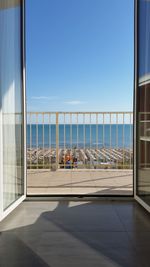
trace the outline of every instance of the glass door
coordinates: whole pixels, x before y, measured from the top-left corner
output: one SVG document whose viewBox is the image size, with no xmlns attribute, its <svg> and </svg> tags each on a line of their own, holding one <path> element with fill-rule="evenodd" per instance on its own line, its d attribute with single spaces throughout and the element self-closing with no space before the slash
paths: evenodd
<svg viewBox="0 0 150 267">
<path fill-rule="evenodd" d="M 20 203 L 25 199 L 26 193 L 26 176 L 25 169 L 26 171 L 25 150 L 25 103 L 24 62 L 24 22 L 23 24 L 24 16 L 24 1 L 18 0 L 0 0 L 0 34 L 1 38 L 0 43 L 0 113 L 0 219 L 2 219 L 8 214 Z"/>
<path fill-rule="evenodd" d="M 135 39 L 135 72 L 136 102 L 136 112 L 135 133 L 136 137 L 135 148 L 135 197 L 146 209 L 150 211 L 150 1 L 146 0 L 135 1 L 135 30 L 136 34 Z"/>
</svg>

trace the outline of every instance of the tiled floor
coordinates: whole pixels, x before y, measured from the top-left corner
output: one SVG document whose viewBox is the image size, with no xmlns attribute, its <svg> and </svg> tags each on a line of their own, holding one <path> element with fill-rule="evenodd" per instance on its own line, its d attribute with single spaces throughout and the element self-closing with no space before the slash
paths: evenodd
<svg viewBox="0 0 150 267">
<path fill-rule="evenodd" d="M 130 195 L 132 194 L 133 186 L 133 175 L 132 170 L 75 170 L 77 169 L 69 170 L 59 170 L 55 171 L 43 170 L 38 170 L 28 170 L 27 184 L 27 188 L 28 194 L 32 195 L 37 194 L 93 194 L 100 195 L 98 194 L 118 195 L 116 194 Z"/>
<path fill-rule="evenodd" d="M 83 202 L 76 201 L 72 202 L 63 200 L 58 202 L 24 202 L 0 224 L 0 267 L 54 267 L 135 267 L 150 267 L 150 215 L 139 205 L 133 201 L 107 201 L 99 200 Z"/>
</svg>

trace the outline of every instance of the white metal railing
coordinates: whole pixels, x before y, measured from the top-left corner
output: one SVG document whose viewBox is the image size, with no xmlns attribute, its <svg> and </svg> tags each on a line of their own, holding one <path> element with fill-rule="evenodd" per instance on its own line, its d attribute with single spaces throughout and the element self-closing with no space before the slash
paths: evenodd
<svg viewBox="0 0 150 267">
<path fill-rule="evenodd" d="M 72 168 L 79 168 L 77 169 L 86 168 L 98 169 L 107 168 L 122 168 L 120 169 L 132 168 L 133 158 L 133 112 L 27 112 L 27 168 L 48 168 L 54 170 L 61 168 L 69 169 Z"/>
</svg>

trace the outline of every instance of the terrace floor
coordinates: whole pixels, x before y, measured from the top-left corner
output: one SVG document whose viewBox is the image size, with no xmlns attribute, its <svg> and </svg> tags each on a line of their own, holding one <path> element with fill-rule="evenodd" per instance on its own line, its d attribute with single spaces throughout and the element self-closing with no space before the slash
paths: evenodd
<svg viewBox="0 0 150 267">
<path fill-rule="evenodd" d="M 132 170 L 89 170 L 76 170 L 78 169 L 68 170 L 60 169 L 56 171 L 52 171 L 44 169 L 35 169 L 33 170 L 28 170 L 27 181 L 27 192 L 29 195 L 42 194 L 56 194 L 65 195 L 70 194 L 74 195 L 79 194 L 91 194 L 100 195 L 98 194 L 107 195 L 131 195 L 133 191 L 133 174 Z"/>
<path fill-rule="evenodd" d="M 24 202 L 3 221 L 0 224 L 0 266 L 5 267 L 60 267 L 150 267 L 150 214 L 144 210 L 141 206 L 134 201 L 130 200 L 106 201 L 101 200 L 87 201 L 71 201 L 67 200 L 40 202 L 33 201 Z"/>
</svg>

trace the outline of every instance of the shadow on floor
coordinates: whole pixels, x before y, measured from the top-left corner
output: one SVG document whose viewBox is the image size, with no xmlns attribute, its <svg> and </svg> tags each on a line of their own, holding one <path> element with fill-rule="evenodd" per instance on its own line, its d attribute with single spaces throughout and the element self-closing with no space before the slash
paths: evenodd
<svg viewBox="0 0 150 267">
<path fill-rule="evenodd" d="M 118 266 L 127 267 L 149 267 L 150 257 L 149 249 L 150 245 L 150 215 L 134 201 L 116 202 L 105 201 L 83 202 L 73 201 L 75 202 L 63 201 L 56 202 L 24 202 L 9 216 L 0 224 L 1 233 L 0 238 L 0 266 L 13 266 L 17 267 L 28 266 L 34 266 L 73 267 L 77 266 L 98 267 L 120 267 Z"/>
</svg>

